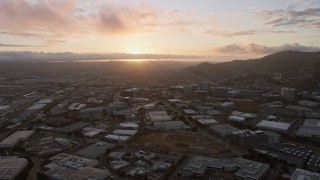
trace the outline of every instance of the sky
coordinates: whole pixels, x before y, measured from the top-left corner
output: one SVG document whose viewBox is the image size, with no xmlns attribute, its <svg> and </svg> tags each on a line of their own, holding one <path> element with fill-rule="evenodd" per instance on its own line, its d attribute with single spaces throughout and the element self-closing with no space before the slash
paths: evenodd
<svg viewBox="0 0 320 180">
<path fill-rule="evenodd" d="M 223 61 L 235 59 L 257 58 L 272 53 L 286 50 L 311 51 L 320 51 L 320 0 L 314 0 L 185 0 L 0 0 L 0 50 L 0 54 L 9 52 L 22 53 L 28 52 L 53 54 L 66 52 L 82 54 L 109 54 L 118 53 L 141 54 L 182 55 L 186 57 L 190 55 L 205 57 L 212 60 Z"/>
</svg>

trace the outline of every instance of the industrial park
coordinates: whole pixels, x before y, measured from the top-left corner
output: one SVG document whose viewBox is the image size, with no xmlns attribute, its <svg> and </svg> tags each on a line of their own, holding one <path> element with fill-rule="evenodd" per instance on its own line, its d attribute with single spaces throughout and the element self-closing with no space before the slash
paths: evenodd
<svg viewBox="0 0 320 180">
<path fill-rule="evenodd" d="M 308 92 L 276 85 L 285 79 L 274 77 L 273 83 L 262 80 L 228 83 L 223 79 L 212 80 L 177 76 L 173 73 L 150 73 L 135 75 L 117 74 L 101 76 L 95 71 L 71 72 L 63 74 L 54 73 L 42 76 L 32 75 L 18 77 L 8 76 L 0 79 L 1 91 L 0 111 L 1 115 L 0 164 L 0 179 L 64 179 L 213 179 L 302 179 L 300 178 L 320 179 L 320 150 L 318 144 L 320 140 L 320 96 L 319 91 Z"/>
</svg>

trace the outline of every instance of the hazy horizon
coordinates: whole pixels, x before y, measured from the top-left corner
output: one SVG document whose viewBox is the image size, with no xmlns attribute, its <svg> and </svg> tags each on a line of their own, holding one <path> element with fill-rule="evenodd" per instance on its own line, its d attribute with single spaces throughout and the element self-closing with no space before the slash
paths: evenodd
<svg viewBox="0 0 320 180">
<path fill-rule="evenodd" d="M 96 54 L 92 53 L 88 54 L 83 54 L 67 52 L 55 53 L 36 52 L 22 51 L 15 51 L 11 52 L 0 52 L 0 61 L 49 61 L 72 62 L 97 61 L 101 61 L 99 62 L 106 61 L 168 61 L 191 62 L 210 62 L 214 63 L 225 62 L 236 60 L 249 60 L 247 59 L 225 59 L 225 56 L 221 58 L 221 57 L 196 56 L 190 55 L 191 56 L 185 55 L 179 55 L 157 54 L 129 54 L 125 53 L 103 54 Z M 264 56 L 260 56 L 256 58 L 260 58 Z"/>
<path fill-rule="evenodd" d="M 155 61 L 168 62 L 172 61 L 179 62 L 192 62 L 199 63 L 203 62 L 216 63 L 220 63 L 233 61 L 240 60 L 249 60 L 262 58 L 272 54 L 261 55 L 256 57 L 250 58 L 237 58 L 232 56 L 212 57 L 207 56 L 185 55 L 181 55 L 159 54 L 132 54 L 124 53 L 104 54 L 96 53 L 98 54 L 91 53 L 85 54 L 66 52 L 57 53 L 53 53 L 22 51 L 5 51 L 1 52 L 0 50 L 0 61 L 10 61 L 41 62 L 101 62 L 124 61 Z M 304 52 L 302 51 L 295 51 L 298 52 Z M 316 52 L 320 52 L 320 51 L 313 51 Z M 279 53 L 278 51 L 274 53 Z"/>
</svg>

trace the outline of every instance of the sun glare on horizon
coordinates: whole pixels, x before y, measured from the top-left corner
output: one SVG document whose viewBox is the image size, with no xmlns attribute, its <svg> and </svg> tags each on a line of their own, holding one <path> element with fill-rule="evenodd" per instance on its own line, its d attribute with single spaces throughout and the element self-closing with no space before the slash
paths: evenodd
<svg viewBox="0 0 320 180">
<path fill-rule="evenodd" d="M 131 54 L 146 54 L 147 53 L 145 49 L 133 47 L 129 48 L 127 48 L 126 51 L 126 53 Z"/>
<path fill-rule="evenodd" d="M 132 59 L 128 60 L 125 61 L 129 62 L 133 62 L 138 63 L 145 62 L 148 60 L 142 59 Z"/>
<path fill-rule="evenodd" d="M 137 45 L 133 45 L 135 46 L 126 46 L 125 51 L 126 53 L 131 54 L 146 54 L 151 53 L 151 50 L 145 47 Z"/>
</svg>

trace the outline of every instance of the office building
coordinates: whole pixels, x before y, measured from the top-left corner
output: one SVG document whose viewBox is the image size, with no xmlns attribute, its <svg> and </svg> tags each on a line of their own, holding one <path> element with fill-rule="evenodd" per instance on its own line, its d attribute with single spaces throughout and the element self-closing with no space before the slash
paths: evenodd
<svg viewBox="0 0 320 180">
<path fill-rule="evenodd" d="M 282 89 L 281 87 L 281 93 L 283 100 L 289 102 L 293 103 L 295 101 L 295 97 L 296 89 L 292 88 L 283 87 Z"/>
<path fill-rule="evenodd" d="M 262 145 L 266 143 L 267 141 L 267 137 L 264 133 L 264 132 L 259 130 L 255 131 L 253 131 L 246 129 L 247 130 L 243 130 L 232 132 L 231 137 L 231 142 L 234 144 L 239 145 L 239 146 L 248 148 L 257 146 L 258 145 Z"/>
</svg>

